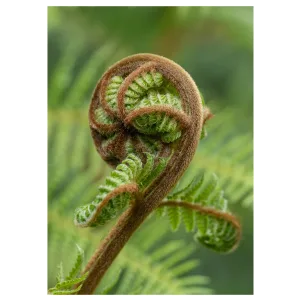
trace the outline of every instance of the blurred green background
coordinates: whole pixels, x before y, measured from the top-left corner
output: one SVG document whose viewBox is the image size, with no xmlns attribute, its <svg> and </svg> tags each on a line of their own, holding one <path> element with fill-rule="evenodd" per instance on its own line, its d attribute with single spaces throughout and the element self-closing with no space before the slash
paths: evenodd
<svg viewBox="0 0 300 300">
<path fill-rule="evenodd" d="M 239 216 L 243 227 L 243 238 L 240 246 L 234 253 L 227 255 L 219 255 L 198 245 L 192 257 L 199 258 L 201 264 L 190 274 L 200 274 L 210 277 L 210 282 L 206 285 L 216 294 L 253 294 L 253 130 L 253 7 L 48 7 L 48 185 L 48 281 L 49 286 L 54 286 L 56 266 L 61 260 L 68 265 L 70 253 L 75 251 L 74 243 L 84 244 L 85 234 L 88 240 L 85 245 L 88 258 L 93 249 L 92 238 L 97 244 L 103 232 L 92 230 L 87 233 L 81 229 L 74 228 L 72 221 L 74 208 L 89 201 L 95 196 L 97 187 L 103 180 L 109 169 L 97 154 L 89 134 L 87 112 L 91 94 L 97 82 L 105 70 L 113 63 L 126 56 L 137 53 L 154 53 L 170 58 L 179 64 L 190 73 L 215 115 L 208 126 L 208 137 L 200 143 L 194 159 L 183 181 L 187 180 L 200 168 L 215 172 L 220 179 L 233 211 Z M 163 244 L 165 240 L 183 240 L 188 244 L 193 241 L 193 237 L 182 230 L 175 233 L 168 232 L 158 243 L 156 247 Z"/>
</svg>

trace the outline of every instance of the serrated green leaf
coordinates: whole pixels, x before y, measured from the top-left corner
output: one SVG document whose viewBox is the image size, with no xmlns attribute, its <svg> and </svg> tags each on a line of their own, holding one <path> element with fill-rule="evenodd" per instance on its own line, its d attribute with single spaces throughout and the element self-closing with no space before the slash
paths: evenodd
<svg viewBox="0 0 300 300">
<path fill-rule="evenodd" d="M 207 184 L 203 186 L 203 187 L 195 198 L 195 202 L 201 202 L 201 204 L 205 205 L 207 202 L 208 198 L 214 190 L 216 187 L 218 183 L 218 179 L 216 175 L 213 173 Z"/>
<path fill-rule="evenodd" d="M 178 228 L 180 224 L 180 211 L 178 207 L 168 207 L 168 208 L 167 212 L 171 227 L 172 231 L 176 231 Z"/>
<path fill-rule="evenodd" d="M 186 231 L 189 232 L 193 231 L 195 222 L 195 212 L 193 210 L 181 207 L 181 214 L 182 220 L 185 226 Z"/>
<path fill-rule="evenodd" d="M 189 201 L 190 202 L 194 199 L 190 198 L 193 197 L 197 192 L 200 188 L 204 180 L 204 176 L 202 173 L 194 178 L 193 179 L 187 186 L 174 193 L 169 196 L 168 195 L 168 199 L 185 199 L 185 201 Z"/>
<path fill-rule="evenodd" d="M 154 169 L 149 175 L 148 177 L 141 182 L 141 184 L 144 188 L 151 184 L 152 182 L 153 181 L 162 173 L 166 166 L 169 159 L 170 158 L 159 158 L 159 162 L 157 166 Z"/>
<path fill-rule="evenodd" d="M 87 273 L 82 276 L 78 278 L 75 278 L 70 280 L 66 280 L 60 283 L 56 284 L 57 285 L 53 288 L 59 289 L 66 288 L 72 288 L 74 285 L 79 283 L 85 280 L 87 276 Z"/>
<path fill-rule="evenodd" d="M 81 290 L 82 285 L 78 286 L 76 289 L 70 290 L 56 290 L 51 293 L 54 295 L 71 295 L 76 293 Z"/>
<path fill-rule="evenodd" d="M 66 278 L 66 280 L 70 280 L 74 278 L 78 275 L 81 270 L 84 258 L 84 252 L 76 243 L 77 249 L 77 255 L 75 263 L 72 269 L 69 274 Z"/>
</svg>

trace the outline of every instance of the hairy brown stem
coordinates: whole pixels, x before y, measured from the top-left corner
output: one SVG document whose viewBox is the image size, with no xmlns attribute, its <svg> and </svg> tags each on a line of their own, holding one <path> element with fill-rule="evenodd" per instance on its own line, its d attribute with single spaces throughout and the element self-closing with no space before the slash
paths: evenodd
<svg viewBox="0 0 300 300">
<path fill-rule="evenodd" d="M 130 216 L 132 215 L 135 208 L 132 204 L 120 217 L 118 221 L 114 227 L 111 230 L 107 236 L 100 244 L 88 262 L 82 274 L 84 274 L 90 270 L 96 262 L 103 252 L 119 233 L 119 231 L 121 228 L 120 224 L 126 223 Z"/>
<path fill-rule="evenodd" d="M 191 121 L 189 123 L 184 119 L 186 126 L 182 126 L 182 136 L 170 146 L 174 151 L 165 169 L 151 184 L 138 199 L 135 204 L 124 213 L 105 239 L 101 243 L 86 268 L 89 272 L 88 276 L 84 282 L 81 289 L 78 294 L 92 294 L 108 269 L 118 254 L 135 231 L 155 209 L 159 206 L 160 202 L 164 199 L 180 178 L 189 165 L 197 148 L 204 119 L 204 114 L 198 89 L 194 82 L 186 71 L 175 63 L 165 58 L 156 55 L 148 54 L 140 54 L 126 58 L 112 66 L 104 75 L 98 84 L 95 90 L 90 108 L 90 115 L 93 114 L 93 110 L 99 102 L 99 94 L 104 108 L 108 113 L 113 114 L 109 107 L 104 105 L 104 93 L 105 87 L 112 76 L 124 73 L 132 73 L 124 81 L 120 88 L 118 95 L 119 117 L 124 120 L 125 113 L 123 99 L 128 86 L 136 75 L 154 69 L 159 72 L 168 80 L 172 83 L 179 93 L 184 111 Z M 92 132 L 98 126 L 91 117 L 90 121 Z M 93 137 L 95 141 L 96 146 L 101 142 L 99 136 L 94 133 Z M 98 149 L 100 155 L 102 150 Z"/>
</svg>

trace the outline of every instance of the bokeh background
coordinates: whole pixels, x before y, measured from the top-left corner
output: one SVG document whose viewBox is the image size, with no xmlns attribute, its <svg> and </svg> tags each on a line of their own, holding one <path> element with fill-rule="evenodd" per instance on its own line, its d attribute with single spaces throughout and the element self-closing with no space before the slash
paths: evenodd
<svg viewBox="0 0 300 300">
<path fill-rule="evenodd" d="M 199 245 L 194 245 L 194 250 L 188 257 L 199 260 L 200 265 L 187 273 L 203 275 L 206 279 L 202 293 L 211 292 L 215 294 L 253 294 L 253 26 L 253 7 L 48 7 L 48 225 L 48 287 L 55 285 L 56 266 L 62 260 L 67 269 L 71 264 L 71 259 L 76 253 L 75 243 L 79 244 L 86 252 L 87 259 L 99 241 L 108 229 L 79 230 L 73 226 L 73 214 L 75 207 L 92 200 L 109 169 L 97 154 L 89 133 L 87 110 L 92 92 L 97 82 L 105 70 L 113 63 L 126 56 L 142 52 L 159 54 L 174 60 L 190 73 L 215 115 L 208 126 L 208 136 L 200 142 L 194 159 L 182 182 L 188 181 L 199 169 L 215 172 L 219 178 L 232 209 L 240 218 L 243 228 L 243 238 L 239 247 L 234 253 L 227 255 L 220 255 L 210 251 Z M 155 274 L 155 266 L 134 269 L 131 260 L 147 258 L 147 242 L 142 240 L 145 234 L 141 231 L 141 240 L 132 240 L 119 256 L 117 263 L 123 267 L 131 268 L 137 276 L 147 276 L 146 272 Z M 145 226 L 160 231 L 153 247 L 156 250 L 168 241 L 181 240 L 182 248 L 193 243 L 193 234 L 185 233 L 183 228 L 173 234 L 164 222 L 153 217 Z M 121 284 L 115 289 L 116 293 L 126 294 L 126 283 Z M 140 257 L 132 254 L 141 250 Z M 173 293 L 167 289 L 162 293 Z"/>
</svg>

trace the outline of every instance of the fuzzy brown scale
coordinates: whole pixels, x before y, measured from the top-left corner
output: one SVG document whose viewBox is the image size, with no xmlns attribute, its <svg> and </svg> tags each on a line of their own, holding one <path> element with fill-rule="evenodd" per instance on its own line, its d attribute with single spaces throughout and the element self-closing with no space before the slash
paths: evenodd
<svg viewBox="0 0 300 300">
<path fill-rule="evenodd" d="M 129 86 L 138 75 L 150 71 L 158 72 L 175 87 L 178 92 L 183 108 L 177 116 L 181 120 L 180 124 L 182 132 L 180 138 L 169 144 L 164 144 L 158 155 L 171 155 L 167 165 L 157 178 L 144 190 L 143 194 L 139 195 L 139 199 L 124 212 L 105 240 L 101 242 L 99 247 L 89 262 L 85 271 L 90 271 L 78 294 L 92 294 L 107 270 L 118 254 L 135 231 L 143 222 L 159 205 L 178 181 L 191 162 L 198 144 L 203 124 L 208 114 L 204 112 L 200 94 L 196 85 L 188 73 L 176 63 L 166 58 L 151 54 L 137 54 L 126 58 L 113 65 L 102 77 L 98 83 L 93 94 L 89 112 L 89 119 L 93 140 L 100 155 L 114 167 L 124 158 L 125 142 L 129 135 L 125 128 L 132 123 L 127 119 L 128 124 L 123 126 L 128 115 L 125 109 L 124 102 L 125 93 Z M 118 91 L 117 98 L 117 110 L 113 111 L 106 102 L 105 97 L 106 88 L 113 76 L 126 76 Z M 111 145 L 111 151 L 113 155 L 109 156 L 102 147 L 103 136 L 100 131 L 107 130 L 107 133 L 115 132 L 121 137 Z M 101 105 L 108 115 L 118 122 L 105 126 L 95 121 L 94 111 Z M 135 139 L 136 151 L 144 151 L 143 147 L 138 147 L 139 141 Z M 134 114 L 138 115 L 144 112 L 137 109 Z M 169 115 L 175 116 L 172 111 Z M 168 114 L 167 110 L 163 111 Z"/>
</svg>

